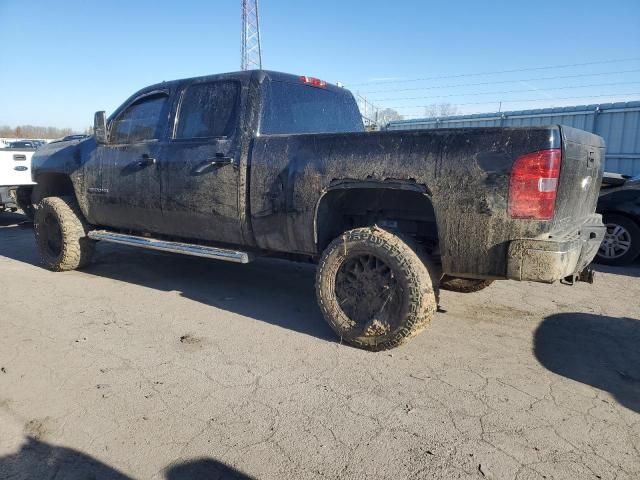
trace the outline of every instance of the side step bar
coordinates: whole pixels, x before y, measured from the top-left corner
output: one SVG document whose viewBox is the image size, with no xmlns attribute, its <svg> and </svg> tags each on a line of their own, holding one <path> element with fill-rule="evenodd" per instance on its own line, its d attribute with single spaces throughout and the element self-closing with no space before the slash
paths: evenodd
<svg viewBox="0 0 640 480">
<path fill-rule="evenodd" d="M 244 264 L 249 263 L 252 259 L 250 253 L 194 244 L 175 242 L 131 235 L 124 234 L 103 230 L 94 230 L 87 233 L 89 238 L 96 240 L 149 249 L 167 252 L 178 253 L 187 255 L 227 261 Z"/>
</svg>

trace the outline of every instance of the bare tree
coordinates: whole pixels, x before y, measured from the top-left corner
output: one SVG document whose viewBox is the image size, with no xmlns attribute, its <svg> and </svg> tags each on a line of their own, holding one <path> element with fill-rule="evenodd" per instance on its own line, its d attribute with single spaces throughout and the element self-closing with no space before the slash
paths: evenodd
<svg viewBox="0 0 640 480">
<path fill-rule="evenodd" d="M 73 130 L 70 128 L 46 127 L 42 126 L 26 125 L 19 125 L 14 128 L 9 126 L 4 125 L 0 127 L 0 136 L 7 138 L 48 138 L 50 139 L 63 137 L 72 134 Z"/>
<path fill-rule="evenodd" d="M 402 120 L 404 117 L 397 111 L 391 108 L 384 108 L 386 109 L 381 109 L 376 112 L 376 120 L 379 126 L 384 126 L 390 122 L 396 120 Z"/>
<path fill-rule="evenodd" d="M 436 117 L 438 118 L 452 116 L 458 114 L 458 109 L 456 106 L 449 103 L 444 103 L 440 104 L 432 104 L 425 107 L 425 117 Z"/>
</svg>

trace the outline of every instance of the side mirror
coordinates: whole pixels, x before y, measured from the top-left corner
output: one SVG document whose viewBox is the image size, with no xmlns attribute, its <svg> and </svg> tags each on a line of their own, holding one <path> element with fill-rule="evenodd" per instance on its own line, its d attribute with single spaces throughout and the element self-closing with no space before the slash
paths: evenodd
<svg viewBox="0 0 640 480">
<path fill-rule="evenodd" d="M 97 111 L 94 116 L 94 134 L 97 144 L 107 144 L 108 142 L 107 134 L 106 123 L 105 111 Z"/>
</svg>

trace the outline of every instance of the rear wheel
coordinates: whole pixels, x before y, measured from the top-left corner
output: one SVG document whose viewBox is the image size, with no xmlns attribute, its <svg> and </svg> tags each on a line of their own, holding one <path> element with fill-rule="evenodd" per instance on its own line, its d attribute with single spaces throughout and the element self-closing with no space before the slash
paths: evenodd
<svg viewBox="0 0 640 480">
<path fill-rule="evenodd" d="M 34 229 L 37 244 L 41 258 L 46 267 L 54 271 L 64 271 L 80 268 L 90 263 L 95 247 L 95 242 L 87 237 L 88 227 L 76 202 L 72 197 L 47 197 L 41 201 L 35 214 Z"/>
<path fill-rule="evenodd" d="M 614 265 L 625 265 L 633 261 L 640 253 L 640 226 L 635 222 L 626 216 L 614 214 L 606 214 L 602 216 L 606 229 L 605 236 L 600 246 L 596 257 L 596 261 L 603 264 Z"/>
<path fill-rule="evenodd" d="M 329 245 L 322 256 L 317 273 L 316 290 L 320 307 L 326 320 L 340 338 L 358 347 L 370 350 L 382 350 L 396 347 L 418 333 L 427 325 L 438 307 L 428 260 L 420 258 L 410 241 L 378 227 L 368 227 L 347 231 Z"/>
</svg>

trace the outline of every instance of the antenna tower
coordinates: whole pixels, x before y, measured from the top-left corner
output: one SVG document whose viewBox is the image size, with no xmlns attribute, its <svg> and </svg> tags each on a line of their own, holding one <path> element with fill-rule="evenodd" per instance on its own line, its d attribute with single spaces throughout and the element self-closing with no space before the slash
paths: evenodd
<svg viewBox="0 0 640 480">
<path fill-rule="evenodd" d="M 241 0 L 242 10 L 242 40 L 241 63 L 241 70 L 259 69 L 263 68 L 262 67 L 259 20 L 258 0 Z"/>
</svg>

